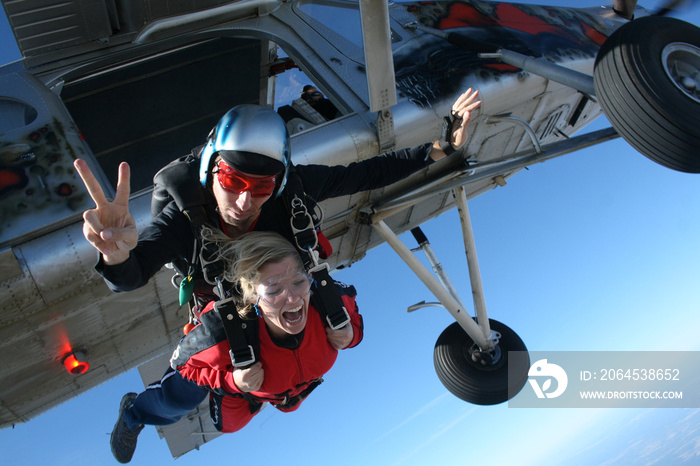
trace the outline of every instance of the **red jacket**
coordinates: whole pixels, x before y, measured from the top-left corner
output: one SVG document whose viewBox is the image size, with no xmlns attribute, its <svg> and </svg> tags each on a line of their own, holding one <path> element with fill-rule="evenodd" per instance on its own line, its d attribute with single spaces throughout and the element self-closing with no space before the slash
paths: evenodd
<svg viewBox="0 0 700 466">
<path fill-rule="evenodd" d="M 176 368 L 184 378 L 206 387 L 219 395 L 212 414 L 215 425 L 224 432 L 230 432 L 241 429 L 259 409 L 259 403 L 267 401 L 284 411 L 295 411 L 300 403 L 320 381 L 321 377 L 334 365 L 338 352 L 328 343 L 324 322 L 314 307 L 310 305 L 307 322 L 300 345 L 294 349 L 283 348 L 273 342 L 262 319 L 259 319 L 258 331 L 260 346 L 260 358 L 264 372 L 264 380 L 259 391 L 247 393 L 240 391 L 233 381 L 233 367 L 229 353 L 230 347 L 225 338 L 191 355 L 184 364 L 179 364 Z M 354 296 L 342 295 L 343 302 L 350 316 L 354 334 L 353 339 L 348 348 L 355 346 L 362 340 L 363 334 L 362 316 L 357 312 Z M 214 308 L 211 302 L 202 313 L 203 316 Z M 197 333 L 193 330 L 186 338 Z"/>
</svg>

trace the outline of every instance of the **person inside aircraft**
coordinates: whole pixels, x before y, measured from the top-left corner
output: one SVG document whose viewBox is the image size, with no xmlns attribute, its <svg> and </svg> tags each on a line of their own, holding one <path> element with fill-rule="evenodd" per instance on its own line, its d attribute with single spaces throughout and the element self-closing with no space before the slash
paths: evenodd
<svg viewBox="0 0 700 466">
<path fill-rule="evenodd" d="M 112 451 L 118 462 L 127 463 L 132 459 L 139 434 L 145 425 L 163 425 L 175 422 L 191 410 L 187 402 L 180 411 L 173 409 L 180 397 L 187 398 L 190 392 L 202 387 L 209 391 L 212 421 L 219 431 L 226 433 L 239 431 L 256 415 L 265 401 L 283 412 L 295 411 L 306 397 L 322 382 L 321 378 L 334 364 L 339 350 L 354 347 L 363 339 L 363 323 L 355 302 L 355 289 L 351 286 L 341 285 L 343 303 L 350 315 L 350 323 L 339 329 L 331 329 L 323 318 L 317 303 L 311 299 L 311 279 L 306 272 L 295 247 L 279 234 L 268 232 L 251 232 L 233 240 L 221 234 L 212 233 L 220 255 L 224 260 L 224 278 L 240 291 L 234 299 L 236 312 L 250 325 L 256 322 L 259 353 L 254 364 L 243 367 L 233 366 L 230 354 L 231 346 L 225 336 L 221 337 L 223 326 L 221 319 L 204 317 L 215 309 L 213 300 L 203 309 L 201 322 L 182 339 L 171 360 L 171 374 L 179 374 L 178 382 L 166 390 L 161 387 L 150 387 L 147 391 L 158 392 L 161 400 L 172 399 L 171 407 L 164 403 L 147 405 L 147 398 L 129 392 L 122 399 L 118 419 L 111 438 Z"/>
<path fill-rule="evenodd" d="M 301 94 L 301 99 L 306 102 L 315 110 L 324 117 L 327 122 L 339 116 L 339 112 L 333 103 L 329 100 L 315 87 L 311 85 L 305 85 Z"/>
<path fill-rule="evenodd" d="M 339 111 L 331 101 L 325 98 L 317 88 L 312 85 L 305 85 L 299 98 L 294 100 L 291 105 L 281 106 L 277 111 L 288 125 L 288 129 L 293 133 L 297 132 L 295 128 L 305 129 L 309 124 L 316 125 L 321 124 L 334 119 L 341 115 Z"/>
<path fill-rule="evenodd" d="M 276 231 L 289 240 L 294 241 L 289 218 L 281 215 L 288 210 L 282 204 L 290 170 L 289 136 L 283 120 L 271 109 L 245 104 L 230 110 L 211 132 L 206 145 L 193 151 L 196 170 L 189 166 L 178 176 L 191 186 L 193 177 L 201 201 L 196 210 L 184 213 L 174 199 L 162 207 L 147 226 L 139 233 L 129 210 L 129 164 L 120 163 L 116 195 L 113 201 L 108 201 L 98 182 L 84 160 L 76 159 L 75 166 L 97 207 L 84 212 L 83 235 L 100 253 L 95 268 L 113 292 L 131 291 L 145 285 L 165 264 L 173 263 L 184 278 L 182 283 L 193 283 L 192 309 L 195 315 L 210 301 L 215 299 L 212 283 L 205 275 L 211 262 L 202 256 L 202 243 L 198 233 L 205 225 L 220 230 L 233 239 L 249 231 Z M 403 178 L 445 155 L 440 140 L 344 166 L 298 165 L 293 167 L 306 195 L 317 201 L 385 186 Z M 459 148 L 466 142 L 468 125 L 473 111 L 480 106 L 479 93 L 469 89 L 452 104 L 452 131 L 446 150 Z M 198 406 L 208 393 L 194 385 L 174 409 L 178 414 L 185 402 L 189 411 Z M 165 392 L 180 379 L 178 372 L 165 373 L 160 384 Z M 163 401 L 148 390 L 139 395 L 153 399 L 144 405 L 157 405 Z M 204 220 L 195 224 L 196 212 L 204 212 Z"/>
</svg>

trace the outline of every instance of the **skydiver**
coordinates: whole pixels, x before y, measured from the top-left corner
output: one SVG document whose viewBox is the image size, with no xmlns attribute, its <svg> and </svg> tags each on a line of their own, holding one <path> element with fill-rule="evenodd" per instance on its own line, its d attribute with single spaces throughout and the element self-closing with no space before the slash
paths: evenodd
<svg viewBox="0 0 700 466">
<path fill-rule="evenodd" d="M 223 328 L 221 319 L 206 318 L 206 314 L 216 312 L 212 301 L 203 309 L 201 322 L 182 339 L 171 360 L 170 374 L 176 374 L 189 384 L 197 384 L 211 393 L 211 419 L 218 431 L 229 433 L 241 430 L 259 411 L 265 402 L 284 412 L 296 411 L 303 401 L 321 382 L 321 377 L 334 365 L 339 350 L 354 347 L 362 341 L 363 331 L 362 317 L 357 311 L 354 288 L 344 284 L 342 300 L 350 315 L 350 323 L 339 329 L 331 329 L 320 316 L 317 304 L 310 301 L 311 278 L 307 275 L 296 248 L 280 235 L 270 232 L 250 232 L 234 240 L 220 234 L 216 243 L 220 256 L 224 258 L 226 281 L 237 285 L 241 292 L 235 311 L 250 325 L 255 324 L 258 343 L 260 348 L 258 361 L 246 367 L 234 367 L 231 363 L 229 340 L 221 336 Z M 168 409 L 158 404 L 152 412 L 144 413 L 129 408 L 138 395 L 129 392 L 122 399 L 120 416 L 112 435 L 123 443 L 112 442 L 114 456 L 122 463 L 128 463 L 134 452 L 136 436 L 146 424 L 161 425 L 170 413 L 159 413 L 157 409 Z"/>
<path fill-rule="evenodd" d="M 200 179 L 207 202 L 204 206 L 209 224 L 233 239 L 249 231 L 276 231 L 292 241 L 289 218 L 280 218 L 277 196 L 284 188 L 290 163 L 289 136 L 283 120 L 271 109 L 250 105 L 243 105 L 234 108 L 224 115 L 210 134 L 206 144 L 196 155 L 201 159 Z M 100 253 L 96 269 L 113 292 L 131 291 L 144 285 L 167 263 L 181 264 L 180 269 L 193 278 L 196 307 L 200 309 L 213 298 L 211 289 L 202 278 L 201 264 L 197 264 L 201 242 L 197 241 L 190 221 L 173 200 L 139 233 L 128 207 L 130 191 L 130 167 L 125 161 L 120 164 L 115 200 L 109 201 L 84 160 L 76 159 L 75 166 L 97 207 L 84 212 L 83 235 Z M 445 155 L 440 140 L 345 166 L 299 165 L 294 167 L 307 195 L 318 201 L 385 186 L 404 178 Z M 167 372 L 156 388 L 140 393 L 128 410 L 122 406 L 115 431 L 125 412 L 169 412 L 160 425 L 174 423 L 201 403 L 207 394 L 206 390 L 184 379 L 176 372 Z M 479 93 L 470 88 L 453 103 L 451 113 L 454 120 L 449 144 L 453 150 L 459 149 L 467 141 L 467 129 L 474 110 L 480 106 Z M 138 431 L 121 430 L 122 436 L 112 436 L 112 448 L 124 452 L 121 457 L 129 461 L 135 449 Z"/>
<path fill-rule="evenodd" d="M 274 111 L 261 107 L 246 105 L 233 108 L 217 123 L 201 153 L 210 155 L 209 165 L 200 172 L 209 203 L 206 207 L 212 224 L 233 238 L 252 230 L 273 230 L 288 237 L 289 219 L 278 218 L 274 208 L 277 194 L 284 189 L 285 170 L 290 164 L 289 137 L 284 123 Z M 96 269 L 114 292 L 131 291 L 144 285 L 163 265 L 180 260 L 190 262 L 193 256 L 194 237 L 188 220 L 174 202 L 170 202 L 140 234 L 129 211 L 128 202 L 130 194 L 130 167 L 125 161 L 120 164 L 115 200 L 109 201 L 85 161 L 77 158 L 75 166 L 97 207 L 84 212 L 83 235 L 100 253 Z M 382 187 L 402 179 L 445 155 L 439 141 L 406 149 L 345 166 L 295 165 L 306 193 L 318 202 L 331 198 Z M 459 149 L 467 140 L 467 130 L 473 111 L 480 106 L 479 93 L 470 88 L 453 103 L 451 114 L 454 119 L 450 144 L 453 149 Z M 233 131 L 238 127 L 246 128 L 247 132 Z M 270 180 L 274 180 L 274 188 L 270 189 Z"/>
</svg>

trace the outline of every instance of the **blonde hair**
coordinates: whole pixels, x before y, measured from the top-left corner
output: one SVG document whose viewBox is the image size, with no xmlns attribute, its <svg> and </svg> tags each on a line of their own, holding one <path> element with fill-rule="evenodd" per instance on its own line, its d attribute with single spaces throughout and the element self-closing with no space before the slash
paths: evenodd
<svg viewBox="0 0 700 466">
<path fill-rule="evenodd" d="M 265 265 L 271 263 L 277 263 L 289 257 L 293 258 L 298 262 L 299 268 L 303 270 L 303 264 L 295 247 L 287 240 L 277 233 L 271 232 L 249 232 L 235 239 L 230 238 L 218 230 L 205 229 L 202 233 L 202 240 L 218 243 L 218 249 L 215 260 L 222 259 L 225 265 L 223 278 L 229 282 L 234 283 L 240 293 L 239 313 L 243 317 L 247 317 L 252 312 L 252 306 L 256 302 L 255 289 L 260 283 L 261 274 L 260 269 Z"/>
</svg>

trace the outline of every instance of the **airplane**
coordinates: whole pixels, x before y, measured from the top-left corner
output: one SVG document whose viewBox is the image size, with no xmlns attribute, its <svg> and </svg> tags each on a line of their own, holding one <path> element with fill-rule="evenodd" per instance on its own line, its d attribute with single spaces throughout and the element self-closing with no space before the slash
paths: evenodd
<svg viewBox="0 0 700 466">
<path fill-rule="evenodd" d="M 225 3 L 199 2 L 199 9 L 165 2 L 58 4 L 46 8 L 2 0 L 24 60 L 0 68 L 0 265 L 3 303 L 1 349 L 9 362 L 0 369 L 0 427 L 25 421 L 138 365 L 146 383 L 158 379 L 188 317 L 171 285 L 173 270 L 163 269 L 145 288 L 113 295 L 94 272 L 95 252 L 82 236 L 82 212 L 93 204 L 71 164 L 76 157 L 87 160 L 106 192 L 113 194 L 118 163 L 126 159 L 132 167 L 131 212 L 139 226 L 149 222 L 152 177 L 160 167 L 199 144 L 224 111 L 242 102 L 273 106 L 277 80 L 290 68 L 299 67 L 336 106 L 341 116 L 321 123 L 305 119 L 301 107 L 289 122 L 294 163 L 344 164 L 440 138 L 453 99 L 468 86 L 480 90 L 484 103 L 471 123 L 469 144 L 457 153 L 400 182 L 382 189 L 323 202 L 324 231 L 335 251 L 327 261 L 333 271 L 347 267 L 384 242 L 389 243 L 456 320 L 439 339 L 435 359 L 439 378 L 452 394 L 479 405 L 503 402 L 520 388 L 506 384 L 507 350 L 527 351 L 515 332 L 486 315 L 467 201 L 504 184 L 525 167 L 621 136 L 644 155 L 670 169 L 700 173 L 698 154 L 698 29 L 693 25 L 650 13 L 631 1 L 618 0 L 613 7 L 576 9 L 481 1 L 396 3 L 332 0 L 305 1 L 249 0 Z M 411 230 L 436 271 L 439 264 L 418 226 L 454 208 L 459 208 L 474 302 L 471 314 L 444 274 L 429 272 L 397 235 Z M 175 457 L 218 435 L 200 428 L 207 409 L 163 431 Z M 577 136 L 578 132 L 604 113 L 613 127 Z M 653 48 L 662 59 L 651 62 L 643 54 Z M 189 435 L 197 427 L 202 436 Z M 342 26 L 331 23 L 342 16 Z"/>
</svg>

